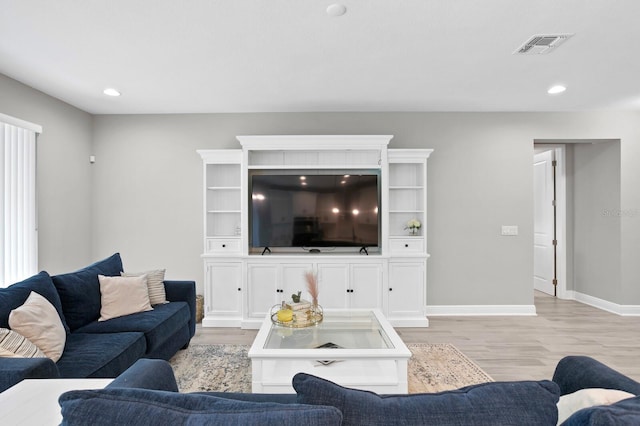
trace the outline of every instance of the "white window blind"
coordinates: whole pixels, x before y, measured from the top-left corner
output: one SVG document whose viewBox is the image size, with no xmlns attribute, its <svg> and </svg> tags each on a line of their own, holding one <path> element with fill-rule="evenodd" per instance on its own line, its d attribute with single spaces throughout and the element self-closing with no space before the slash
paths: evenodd
<svg viewBox="0 0 640 426">
<path fill-rule="evenodd" d="M 36 186 L 36 135 L 42 131 L 42 127 L 0 114 L 0 185 L 2 192 L 0 203 L 0 235 L 2 240 L 0 266 L 0 287 L 4 287 L 37 273 L 38 266 Z"/>
</svg>

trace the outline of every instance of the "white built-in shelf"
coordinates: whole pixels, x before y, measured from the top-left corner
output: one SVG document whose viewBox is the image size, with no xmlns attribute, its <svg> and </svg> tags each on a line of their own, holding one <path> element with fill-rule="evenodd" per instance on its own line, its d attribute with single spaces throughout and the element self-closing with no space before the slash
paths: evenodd
<svg viewBox="0 0 640 426">
<path fill-rule="evenodd" d="M 391 135 L 274 135 L 270 136 L 237 136 L 242 149 L 198 150 L 203 161 L 204 233 L 205 298 L 203 326 L 252 327 L 259 325 L 271 307 L 304 287 L 304 272 L 313 271 L 318 274 L 323 306 L 338 309 L 381 309 L 394 326 L 424 327 L 429 325 L 426 317 L 427 209 L 427 160 L 432 150 L 420 149 L 388 149 Z M 292 174 L 299 170 L 305 174 L 321 174 L 327 170 L 345 171 L 378 170 L 380 178 L 380 250 L 366 255 L 340 250 L 318 254 L 282 251 L 267 255 L 251 253 L 249 249 L 249 176 L 257 170 L 273 173 Z M 410 219 L 418 219 L 422 225 L 418 235 L 410 235 L 405 226 Z"/>
</svg>

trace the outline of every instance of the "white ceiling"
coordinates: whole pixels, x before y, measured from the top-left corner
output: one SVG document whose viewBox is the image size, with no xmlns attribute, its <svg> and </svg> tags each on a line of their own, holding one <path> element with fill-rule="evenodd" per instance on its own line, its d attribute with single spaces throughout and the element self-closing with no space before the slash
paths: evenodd
<svg viewBox="0 0 640 426">
<path fill-rule="evenodd" d="M 348 12 L 342 17 L 329 17 L 325 10 L 332 0 L 0 0 L 0 72 L 86 111 L 95 114 L 330 111 L 541 111 L 640 110 L 640 0 L 343 0 Z M 548 55 L 522 56 L 511 54 L 534 34 L 572 33 L 576 34 Z M 561 95 L 549 96 L 546 89 L 560 82 L 569 88 Z M 101 94 L 105 87 L 115 87 L 123 93 L 116 99 Z"/>
</svg>

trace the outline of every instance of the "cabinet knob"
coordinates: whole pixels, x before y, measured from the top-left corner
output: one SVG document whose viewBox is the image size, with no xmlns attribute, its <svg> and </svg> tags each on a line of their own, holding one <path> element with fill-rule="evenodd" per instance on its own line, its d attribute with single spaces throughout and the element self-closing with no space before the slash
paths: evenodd
<svg viewBox="0 0 640 426">
<path fill-rule="evenodd" d="M 405 244 L 405 248 L 408 248 L 410 246 L 407 244 Z"/>
<path fill-rule="evenodd" d="M 222 247 L 225 248 L 226 246 L 226 244 L 222 244 Z"/>
<path fill-rule="evenodd" d="M 241 291 L 241 288 L 237 288 L 237 291 Z"/>
<path fill-rule="evenodd" d="M 393 289 L 394 288 L 389 288 L 389 291 L 392 291 Z"/>
</svg>

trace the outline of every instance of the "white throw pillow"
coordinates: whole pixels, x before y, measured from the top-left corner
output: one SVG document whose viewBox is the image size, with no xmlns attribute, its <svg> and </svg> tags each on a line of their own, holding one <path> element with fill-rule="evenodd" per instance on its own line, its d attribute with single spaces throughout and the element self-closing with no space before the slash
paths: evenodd
<svg viewBox="0 0 640 426">
<path fill-rule="evenodd" d="M 609 405 L 628 398 L 634 397 L 636 395 L 623 391 L 619 390 L 596 388 L 588 388 L 577 391 L 573 393 L 561 396 L 557 404 L 558 410 L 558 426 L 576 412 L 584 408 L 602 405 Z"/>
<path fill-rule="evenodd" d="M 47 357 L 36 345 L 20 334 L 12 330 L 4 328 L 0 328 L 0 357 L 26 358 Z"/>
<path fill-rule="evenodd" d="M 97 321 L 105 321 L 114 318 L 135 313 L 153 310 L 150 304 L 148 290 L 146 282 L 146 276 L 130 277 L 108 276 L 98 275 L 100 285 L 101 297 L 101 304 L 100 317 Z"/>
<path fill-rule="evenodd" d="M 23 305 L 11 311 L 9 317 L 9 325 L 11 329 L 25 337 L 39 348 L 44 354 L 55 362 L 59 360 L 64 350 L 66 339 L 66 333 L 56 309 L 48 300 L 39 294 L 32 291 Z"/>
<path fill-rule="evenodd" d="M 166 299 L 166 295 L 164 283 L 165 269 L 160 269 L 158 270 L 153 270 L 145 272 L 136 273 L 122 272 L 121 275 L 125 277 L 133 277 L 145 275 L 147 276 L 147 284 L 149 295 L 150 304 L 152 305 L 168 303 Z"/>
</svg>

